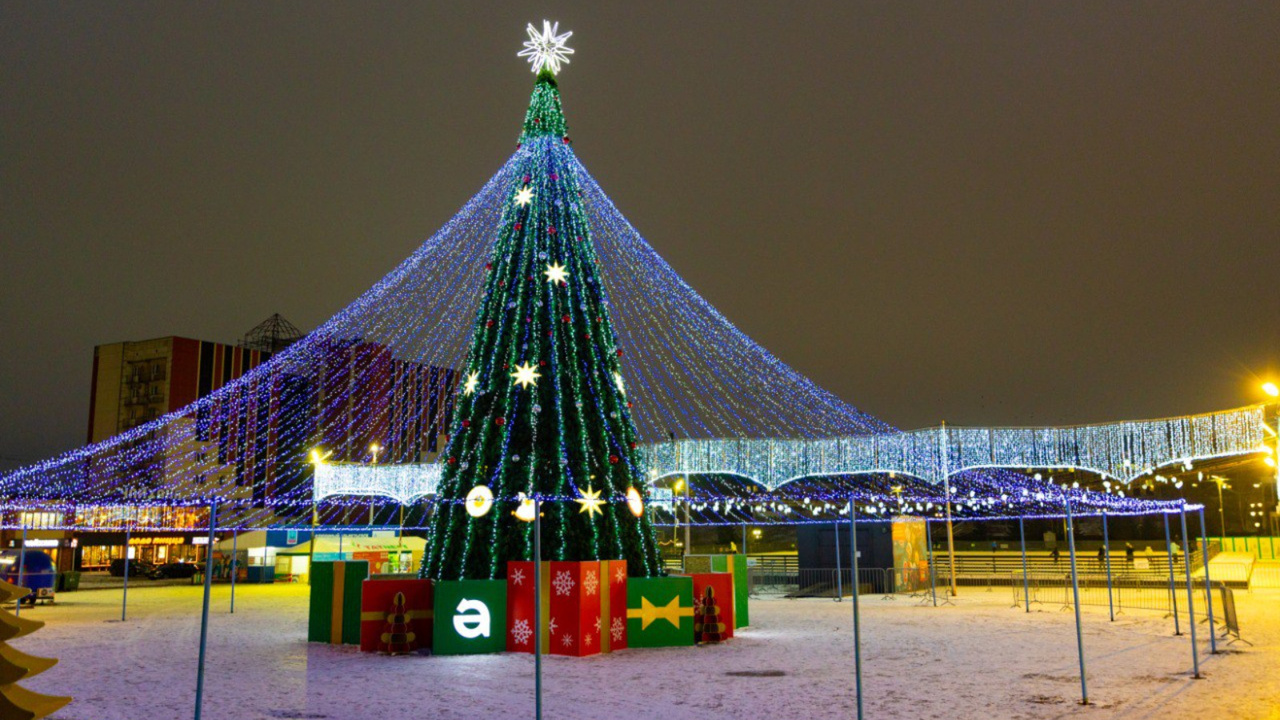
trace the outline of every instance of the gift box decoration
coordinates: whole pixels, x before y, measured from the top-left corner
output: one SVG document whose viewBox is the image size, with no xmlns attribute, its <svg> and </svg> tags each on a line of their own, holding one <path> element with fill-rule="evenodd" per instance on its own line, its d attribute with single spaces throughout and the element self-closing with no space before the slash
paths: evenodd
<svg viewBox="0 0 1280 720">
<path fill-rule="evenodd" d="M 628 614 L 628 579 L 627 562 L 623 560 L 600 561 L 601 569 L 602 586 L 607 587 L 607 591 L 601 591 L 601 653 L 607 653 L 628 648 L 627 626 Z"/>
<path fill-rule="evenodd" d="M 542 627 L 542 649 L 547 650 L 547 627 L 549 616 L 549 562 L 543 562 L 541 569 L 541 589 L 534 587 L 535 574 L 533 561 L 508 561 L 506 569 L 507 597 L 505 647 L 507 651 L 533 653 L 535 627 Z M 541 623 L 534 622 L 535 593 L 541 591 Z"/>
<path fill-rule="evenodd" d="M 506 626 L 507 580 L 461 580 L 457 581 L 437 581 L 433 583 L 434 606 L 432 639 L 433 653 L 438 655 L 491 653 L 503 651 L 507 647 L 502 629 Z"/>
<path fill-rule="evenodd" d="M 364 582 L 362 587 L 360 645 L 361 651 L 401 654 L 432 646 L 433 622 L 432 581 L 425 579 L 371 579 Z"/>
<path fill-rule="evenodd" d="M 686 576 L 648 578 L 629 578 L 627 582 L 627 641 L 630 647 L 649 647 L 686 646 L 694 644 L 693 623 L 693 578 Z"/>
<path fill-rule="evenodd" d="M 542 629 L 543 652 L 580 657 L 626 648 L 626 597 L 627 577 L 625 560 L 575 562 L 559 561 L 543 562 L 541 571 Z M 508 597 L 506 646 L 509 651 L 533 653 L 534 649 L 534 569 L 532 561 L 512 561 L 507 564 Z"/>
<path fill-rule="evenodd" d="M 361 585 L 368 576 L 368 563 L 364 561 L 317 561 L 312 563 L 310 574 L 310 594 L 308 632 L 308 641 L 338 644 L 359 644 L 361 629 Z"/>
<path fill-rule="evenodd" d="M 733 629 L 749 626 L 749 601 L 750 583 L 747 556 L 743 554 L 734 554 L 728 556 L 734 584 L 733 595 L 733 622 L 729 624 Z"/>
<path fill-rule="evenodd" d="M 547 650 L 550 654 L 580 657 L 598 653 L 600 649 L 601 609 L 600 597 L 602 588 L 599 562 L 551 561 L 549 565 L 550 591 Z"/>
</svg>

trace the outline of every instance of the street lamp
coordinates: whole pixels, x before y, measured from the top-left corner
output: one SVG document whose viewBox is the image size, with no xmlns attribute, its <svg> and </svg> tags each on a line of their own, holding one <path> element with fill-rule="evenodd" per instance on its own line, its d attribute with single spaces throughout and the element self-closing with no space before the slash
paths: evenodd
<svg viewBox="0 0 1280 720">
<path fill-rule="evenodd" d="M 377 465 L 378 454 L 382 448 L 377 442 L 370 444 L 369 449 L 372 456 L 372 465 Z M 370 494 L 369 511 L 369 519 L 368 523 L 371 527 L 374 523 L 375 507 L 375 496 Z"/>
<path fill-rule="evenodd" d="M 1211 476 L 1210 480 L 1216 484 L 1218 493 L 1220 522 L 1221 535 L 1225 538 L 1226 534 L 1223 494 L 1224 486 L 1229 487 L 1226 483 L 1226 478 L 1219 476 Z"/>
<path fill-rule="evenodd" d="M 673 544 L 678 543 L 679 525 L 678 510 L 676 500 L 676 495 L 684 488 L 684 480 L 678 477 L 672 485 L 672 497 L 671 508 L 673 524 Z"/>
</svg>

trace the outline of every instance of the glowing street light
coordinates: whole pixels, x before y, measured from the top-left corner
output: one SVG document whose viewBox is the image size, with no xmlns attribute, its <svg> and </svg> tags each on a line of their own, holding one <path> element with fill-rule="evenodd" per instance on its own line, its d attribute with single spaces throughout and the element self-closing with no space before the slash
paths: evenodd
<svg viewBox="0 0 1280 720">
<path fill-rule="evenodd" d="M 1268 395 L 1272 397 L 1280 397 L 1280 388 L 1274 383 L 1269 381 L 1262 384 L 1262 390 Z"/>
</svg>

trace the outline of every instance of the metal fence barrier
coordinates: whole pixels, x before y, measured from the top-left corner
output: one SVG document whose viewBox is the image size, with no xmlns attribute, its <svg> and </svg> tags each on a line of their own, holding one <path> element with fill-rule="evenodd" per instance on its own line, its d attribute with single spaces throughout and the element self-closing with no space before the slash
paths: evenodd
<svg viewBox="0 0 1280 720">
<path fill-rule="evenodd" d="M 768 597 L 827 597 L 837 599 L 851 595 L 853 591 L 852 574 L 850 568 L 825 568 L 815 569 L 809 568 L 780 571 L 756 566 L 749 569 L 750 593 L 755 596 Z M 905 570 L 894 568 L 859 568 L 858 573 L 857 591 L 859 595 L 879 595 L 887 599 L 895 598 L 900 595 L 919 596 L 929 592 L 929 570 Z"/>
</svg>

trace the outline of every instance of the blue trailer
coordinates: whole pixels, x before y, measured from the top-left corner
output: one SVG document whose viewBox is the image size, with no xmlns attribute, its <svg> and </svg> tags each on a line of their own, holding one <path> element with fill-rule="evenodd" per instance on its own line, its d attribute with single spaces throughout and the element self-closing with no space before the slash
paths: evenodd
<svg viewBox="0 0 1280 720">
<path fill-rule="evenodd" d="M 32 605 L 38 601 L 53 602 L 57 577 L 57 573 L 51 557 L 41 550 L 27 550 L 23 551 L 14 549 L 0 552 L 0 577 L 10 583 L 30 589 L 32 592 L 19 601 Z M 22 572 L 19 578 L 20 567 Z"/>
</svg>

